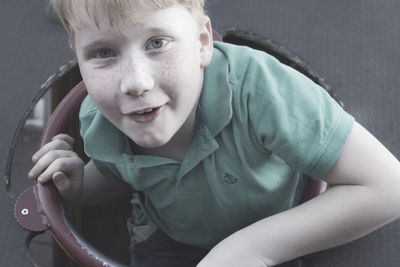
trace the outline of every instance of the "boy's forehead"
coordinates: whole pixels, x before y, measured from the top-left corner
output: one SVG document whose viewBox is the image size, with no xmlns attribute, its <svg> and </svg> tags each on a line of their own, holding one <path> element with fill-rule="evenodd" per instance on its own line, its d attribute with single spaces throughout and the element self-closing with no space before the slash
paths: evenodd
<svg viewBox="0 0 400 267">
<path fill-rule="evenodd" d="M 139 11 L 138 9 L 129 10 L 125 10 L 125 13 L 118 16 L 111 14 L 105 9 L 97 9 L 94 14 L 90 10 L 80 9 L 75 13 L 77 17 L 77 24 L 72 26 L 75 32 L 85 29 L 103 30 L 115 32 L 116 31 L 124 34 L 126 29 L 130 29 L 131 26 L 137 26 L 142 28 L 143 30 L 148 29 L 163 29 L 159 32 L 168 32 L 168 28 L 173 27 L 177 24 L 181 25 L 195 23 L 198 27 L 198 23 L 186 8 L 182 6 L 176 5 L 166 8 L 152 10 L 143 10 Z"/>
<path fill-rule="evenodd" d="M 73 29 L 78 30 L 90 24 L 95 24 L 99 29 L 103 26 L 110 26 L 117 29 L 121 29 L 124 25 L 141 23 L 144 15 L 149 14 L 154 10 L 147 8 L 135 6 L 134 9 L 132 5 L 120 6 L 110 6 L 103 3 L 107 1 L 77 1 L 77 3 L 71 7 L 69 18 L 70 23 Z"/>
<path fill-rule="evenodd" d="M 144 14 L 150 12 L 146 10 L 139 10 L 138 8 L 132 9 L 133 8 L 115 9 L 117 8 L 110 9 L 103 5 L 95 5 L 97 4 L 88 5 L 84 3 L 86 1 L 82 1 L 72 7 L 70 14 L 70 24 L 74 29 L 78 29 L 85 26 L 85 25 L 94 23 L 98 27 L 106 25 L 119 28 L 122 24 L 131 23 L 136 23 L 140 22 L 140 14 Z"/>
</svg>

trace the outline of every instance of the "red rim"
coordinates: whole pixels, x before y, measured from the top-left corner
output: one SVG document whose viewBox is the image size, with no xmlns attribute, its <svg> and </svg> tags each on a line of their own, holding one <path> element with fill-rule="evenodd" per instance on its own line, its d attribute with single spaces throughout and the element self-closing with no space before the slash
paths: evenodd
<svg viewBox="0 0 400 267">
<path fill-rule="evenodd" d="M 38 207 L 45 215 L 46 224 L 54 237 L 64 250 L 69 255 L 78 263 L 84 266 L 116 266 L 120 265 L 102 255 L 79 238 L 79 235 L 74 231 L 65 214 L 64 210 L 60 201 L 58 193 L 53 183 L 42 184 L 36 183 L 35 188 L 35 192 L 37 196 L 38 203 Z M 60 103 L 50 118 L 41 137 L 40 146 L 42 146 L 50 141 L 56 134 L 67 132 L 70 125 L 70 121 L 75 120 L 78 116 L 81 103 L 87 94 L 85 85 L 81 82 L 74 87 Z"/>
</svg>

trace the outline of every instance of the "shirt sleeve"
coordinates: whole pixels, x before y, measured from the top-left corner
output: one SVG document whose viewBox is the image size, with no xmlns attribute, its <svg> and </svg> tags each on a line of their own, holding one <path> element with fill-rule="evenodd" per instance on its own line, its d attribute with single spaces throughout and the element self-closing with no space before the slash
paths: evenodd
<svg viewBox="0 0 400 267">
<path fill-rule="evenodd" d="M 239 101 L 241 119 L 248 131 L 249 137 L 255 145 L 262 149 L 275 153 L 287 163 L 291 168 L 317 179 L 324 178 L 339 156 L 351 130 L 354 119 L 321 87 L 302 74 L 291 68 L 282 64 L 274 58 L 262 52 L 255 52 L 248 59 L 241 72 L 242 80 Z"/>
</svg>

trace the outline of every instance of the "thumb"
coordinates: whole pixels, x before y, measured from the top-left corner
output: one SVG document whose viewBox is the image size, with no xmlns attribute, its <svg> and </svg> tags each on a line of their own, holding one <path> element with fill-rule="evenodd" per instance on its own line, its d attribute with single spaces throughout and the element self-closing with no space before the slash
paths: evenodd
<svg viewBox="0 0 400 267">
<path fill-rule="evenodd" d="M 61 194 L 64 194 L 71 189 L 71 183 L 68 177 L 62 172 L 57 172 L 53 174 L 52 179 L 55 185 Z"/>
</svg>

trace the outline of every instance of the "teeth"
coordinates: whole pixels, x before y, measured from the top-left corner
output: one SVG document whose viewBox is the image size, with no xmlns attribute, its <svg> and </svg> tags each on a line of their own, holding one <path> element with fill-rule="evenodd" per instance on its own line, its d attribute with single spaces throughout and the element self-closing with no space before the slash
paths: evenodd
<svg viewBox="0 0 400 267">
<path fill-rule="evenodd" d="M 151 108 L 149 109 L 148 109 L 141 111 L 136 112 L 136 114 L 141 115 L 145 113 L 151 112 L 153 109 Z"/>
</svg>

